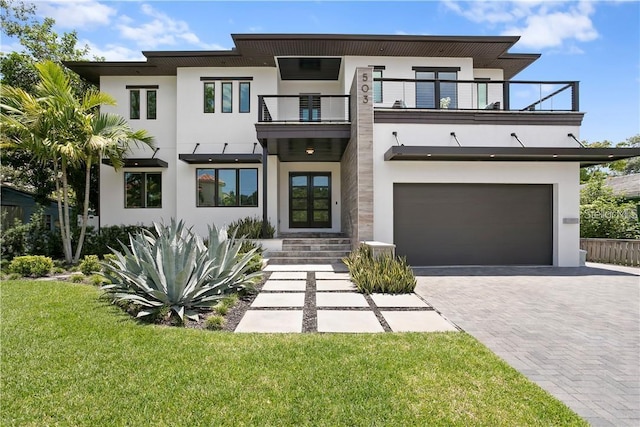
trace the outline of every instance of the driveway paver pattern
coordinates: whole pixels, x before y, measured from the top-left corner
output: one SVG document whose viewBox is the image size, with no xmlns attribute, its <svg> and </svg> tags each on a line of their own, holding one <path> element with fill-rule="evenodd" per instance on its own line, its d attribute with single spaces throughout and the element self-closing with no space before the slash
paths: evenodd
<svg viewBox="0 0 640 427">
<path fill-rule="evenodd" d="M 594 426 L 640 426 L 640 269 L 621 268 L 588 263 L 587 267 L 571 268 L 545 267 L 464 267 L 415 269 L 419 280 L 415 291 L 448 319 L 480 341 L 520 372 L 565 403 Z"/>
</svg>

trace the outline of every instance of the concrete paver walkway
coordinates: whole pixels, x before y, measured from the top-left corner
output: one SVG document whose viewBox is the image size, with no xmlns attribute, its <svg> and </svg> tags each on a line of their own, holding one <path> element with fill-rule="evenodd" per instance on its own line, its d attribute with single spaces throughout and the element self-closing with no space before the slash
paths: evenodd
<svg viewBox="0 0 640 427">
<path fill-rule="evenodd" d="M 372 333 L 390 331 L 415 332 L 430 331 L 457 331 L 454 326 L 434 311 L 432 307 L 415 294 L 393 295 L 374 294 L 369 296 L 355 292 L 356 288 L 349 279 L 349 274 L 329 266 L 297 266 L 298 272 L 290 266 L 271 266 L 267 270 L 269 277 L 236 328 L 234 332 L 263 332 L 268 333 L 313 332 Z"/>
<path fill-rule="evenodd" d="M 574 268 L 480 267 L 430 268 L 415 270 L 419 276 L 416 292 L 456 325 L 475 337 L 515 368 L 566 404 L 594 426 L 640 426 L 640 276 L 640 270 L 587 263 L 587 267 Z"/>
</svg>

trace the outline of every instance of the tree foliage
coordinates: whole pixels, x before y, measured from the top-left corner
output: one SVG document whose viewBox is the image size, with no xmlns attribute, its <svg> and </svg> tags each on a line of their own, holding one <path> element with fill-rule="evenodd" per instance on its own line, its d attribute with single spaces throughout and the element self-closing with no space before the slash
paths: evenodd
<svg viewBox="0 0 640 427">
<path fill-rule="evenodd" d="M 54 30 L 55 20 L 51 18 L 40 20 L 36 17 L 36 4 L 15 0 L 0 0 L 0 24 L 3 35 L 17 39 L 25 50 L 21 52 L 12 52 L 0 54 L 1 85 L 22 89 L 28 93 L 33 93 L 39 80 L 36 64 L 45 61 L 51 61 L 60 65 L 64 61 L 86 59 L 89 54 L 89 46 L 78 46 L 78 37 L 75 31 L 59 34 Z M 55 182 L 52 163 L 43 164 L 39 167 L 34 167 L 34 160 L 30 154 L 7 148 L 0 155 L 2 180 L 12 182 L 16 187 L 35 193 L 36 202 L 44 202 L 55 190 Z M 67 171 L 70 187 L 70 197 L 77 204 L 84 200 L 85 186 L 85 167 L 71 168 Z M 82 80 L 77 74 L 63 67 L 63 71 L 72 83 L 72 90 L 76 96 L 81 97 L 94 86 Z M 98 169 L 95 165 L 92 169 L 90 197 L 90 205 L 95 209 L 99 208 L 98 185 Z"/>
<path fill-rule="evenodd" d="M 640 226 L 635 203 L 625 202 L 614 194 L 612 189 L 605 184 L 605 176 L 601 175 L 591 179 L 581 191 L 580 200 L 580 235 L 584 238 L 598 238 L 631 239 L 640 238 Z"/>
<path fill-rule="evenodd" d="M 77 263 L 80 257 L 88 218 L 91 167 L 103 157 L 108 157 L 116 169 L 123 165 L 123 157 L 131 143 L 136 142 L 152 145 L 152 138 L 143 130 L 133 131 L 123 118 L 116 115 L 98 113 L 100 105 L 115 105 L 115 100 L 105 93 L 90 88 L 81 98 L 74 94 L 71 81 L 60 66 L 50 61 L 36 65 L 40 79 L 32 94 L 22 89 L 9 86 L 4 87 L 1 96 L 2 146 L 31 154 L 35 160 L 43 164 L 52 163 L 58 206 L 62 242 L 66 261 Z M 82 206 L 83 218 L 80 235 L 74 257 L 72 245 L 70 205 L 70 184 L 67 172 L 72 169 L 84 170 L 85 196 Z"/>
</svg>

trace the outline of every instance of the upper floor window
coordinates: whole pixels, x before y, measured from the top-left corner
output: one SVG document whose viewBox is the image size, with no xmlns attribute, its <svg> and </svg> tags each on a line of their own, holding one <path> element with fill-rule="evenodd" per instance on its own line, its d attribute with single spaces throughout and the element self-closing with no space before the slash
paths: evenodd
<svg viewBox="0 0 640 427">
<path fill-rule="evenodd" d="M 232 113 L 232 92 L 233 82 L 222 82 L 222 113 Z"/>
<path fill-rule="evenodd" d="M 250 82 L 239 82 L 239 113 L 250 113 Z"/>
<path fill-rule="evenodd" d="M 300 94 L 299 101 L 299 115 L 300 121 L 321 121 L 321 99 L 320 94 Z"/>
<path fill-rule="evenodd" d="M 125 172 L 125 178 L 124 182 L 125 188 L 125 208 L 160 208 L 162 205 L 162 174 L 159 172 Z"/>
<path fill-rule="evenodd" d="M 140 90 L 130 90 L 129 96 L 130 100 L 130 119 L 140 119 Z"/>
<path fill-rule="evenodd" d="M 258 207 L 258 176 L 257 169 L 244 168 L 240 169 L 233 168 L 215 169 L 196 169 L 197 183 L 197 201 L 196 205 L 199 207 Z"/>
<path fill-rule="evenodd" d="M 141 101 L 142 103 L 141 94 L 142 90 L 146 90 L 146 94 L 144 98 L 146 105 L 146 118 L 152 120 L 157 118 L 157 93 L 158 85 L 127 85 L 126 87 L 129 91 L 129 103 L 130 119 L 136 120 L 141 118 L 141 108 L 142 110 Z"/>
<path fill-rule="evenodd" d="M 215 83 L 211 82 L 206 82 L 208 83 L 204 83 L 204 113 L 215 113 Z"/>
<path fill-rule="evenodd" d="M 155 90 L 147 90 L 146 94 L 147 96 L 147 119 L 156 119 L 156 107 L 157 91 Z"/>
<path fill-rule="evenodd" d="M 413 67 L 416 73 L 416 80 L 435 80 L 433 81 L 416 81 L 416 108 L 429 108 L 456 109 L 458 105 L 457 92 L 457 83 L 449 81 L 440 82 L 439 80 L 457 80 L 457 74 L 460 68 L 454 68 L 450 67 L 444 68 L 418 67 Z"/>
<path fill-rule="evenodd" d="M 374 103 L 383 103 L 383 81 L 378 81 L 374 80 L 383 78 L 383 70 L 386 68 L 383 66 L 373 66 L 374 70 L 373 71 L 373 79 L 374 77 L 373 87 Z"/>
<path fill-rule="evenodd" d="M 477 108 L 481 109 L 486 107 L 488 104 L 488 84 L 489 78 L 475 78 L 476 83 L 477 93 L 476 92 L 477 100 Z"/>
</svg>

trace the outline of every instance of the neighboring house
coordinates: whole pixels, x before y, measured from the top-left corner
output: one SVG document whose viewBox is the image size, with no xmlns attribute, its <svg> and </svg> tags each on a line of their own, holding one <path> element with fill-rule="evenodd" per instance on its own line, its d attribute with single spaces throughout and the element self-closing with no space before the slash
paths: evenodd
<svg viewBox="0 0 640 427">
<path fill-rule="evenodd" d="M 32 215 L 42 206 L 35 202 L 33 194 L 4 184 L 1 184 L 1 194 L 0 205 L 2 217 L 2 229 L 5 230 L 13 225 L 18 218 L 24 224 L 29 223 Z M 57 223 L 59 217 L 58 212 L 57 203 L 51 200 L 47 205 L 43 206 L 45 223 L 47 229 L 53 230 Z"/>
<path fill-rule="evenodd" d="M 257 216 L 269 219 L 280 235 L 293 232 L 342 232 L 355 243 L 366 240 L 394 243 L 413 265 L 496 265 L 513 264 L 572 266 L 579 265 L 579 167 L 640 155 L 640 149 L 585 149 L 578 142 L 583 113 L 579 111 L 579 82 L 519 82 L 511 79 L 540 57 L 536 54 L 507 53 L 519 37 L 398 36 L 283 34 L 232 35 L 236 47 L 229 51 L 204 51 L 144 52 L 146 62 L 70 62 L 65 65 L 118 99 L 118 107 L 107 109 L 127 117 L 135 128 L 144 128 L 156 137 L 158 152 L 140 149 L 131 154 L 124 169 L 117 172 L 107 164 L 101 164 L 101 225 L 142 223 L 179 217 L 203 234 L 208 224 L 223 225 L 242 217 Z"/>
<path fill-rule="evenodd" d="M 612 189 L 614 194 L 623 198 L 626 200 L 640 203 L 640 172 L 635 174 L 617 176 L 613 176 L 606 178 L 605 184 Z"/>
</svg>

